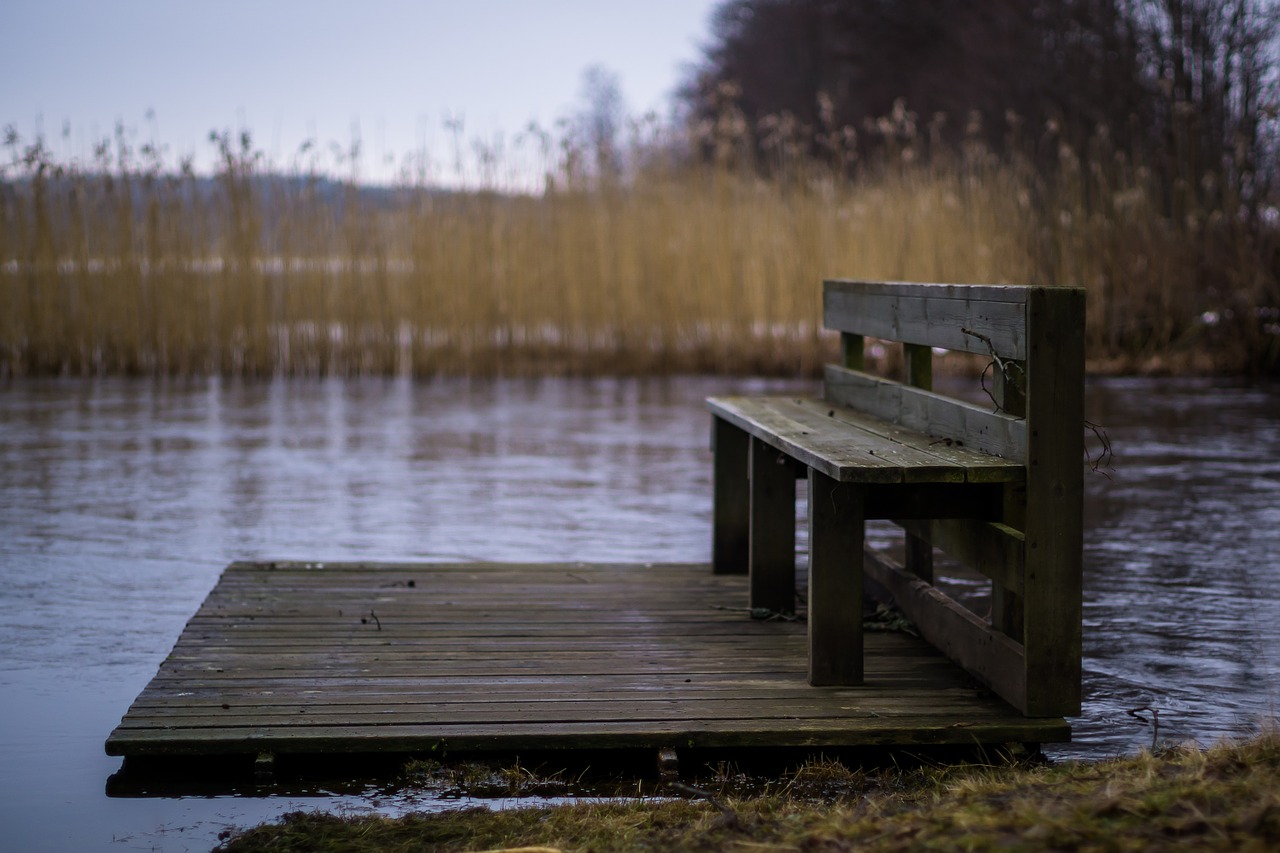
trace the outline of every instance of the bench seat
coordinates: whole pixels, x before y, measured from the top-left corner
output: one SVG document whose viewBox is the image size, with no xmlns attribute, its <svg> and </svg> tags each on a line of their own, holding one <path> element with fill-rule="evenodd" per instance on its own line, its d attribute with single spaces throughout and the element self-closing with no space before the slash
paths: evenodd
<svg viewBox="0 0 1280 853">
<path fill-rule="evenodd" d="M 1019 461 L 963 447 L 948 439 L 939 439 L 815 397 L 710 397 L 706 404 L 711 413 L 800 463 L 840 483 L 888 484 L 907 483 L 1019 483 L 1025 478 L 1025 466 Z"/>
</svg>

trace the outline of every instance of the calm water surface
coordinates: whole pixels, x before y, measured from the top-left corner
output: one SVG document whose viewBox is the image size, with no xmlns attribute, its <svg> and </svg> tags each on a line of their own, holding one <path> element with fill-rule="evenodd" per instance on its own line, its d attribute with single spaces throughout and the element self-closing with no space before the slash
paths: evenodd
<svg viewBox="0 0 1280 853">
<path fill-rule="evenodd" d="M 0 384 L 0 755 L 0 827 L 9 850 L 201 850 L 213 846 L 218 832 L 300 808 L 403 810 L 441 805 L 403 792 L 294 790 L 267 797 L 107 798 L 104 785 L 120 763 L 103 755 L 102 742 L 156 669 L 226 563 L 236 559 L 699 561 L 709 559 L 710 470 L 703 396 L 734 391 L 812 390 L 811 384 L 682 377 L 674 380 L 567 380 L 415 383 L 401 380 L 154 383 L 150 381 L 37 381 Z M 1213 739 L 1247 731 L 1275 713 L 1280 667 L 1280 389 L 1225 385 L 1209 381 L 1124 380 L 1091 383 L 1087 413 L 1106 427 L 1117 453 L 1111 477 L 1087 474 L 1085 716 L 1074 721 L 1077 742 L 1057 755 L 1101 757 L 1150 745 L 1152 730 L 1127 712 L 1142 705 L 1159 709 L 1161 739 Z"/>
</svg>

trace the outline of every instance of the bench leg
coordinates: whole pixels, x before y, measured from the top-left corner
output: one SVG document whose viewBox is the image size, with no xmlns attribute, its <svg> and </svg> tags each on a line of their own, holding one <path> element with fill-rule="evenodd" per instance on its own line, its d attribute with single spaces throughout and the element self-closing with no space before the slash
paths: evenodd
<svg viewBox="0 0 1280 853">
<path fill-rule="evenodd" d="M 782 613 L 792 613 L 795 609 L 795 548 L 796 500 L 794 472 L 787 459 L 763 442 L 751 437 L 749 454 L 749 567 L 750 607 L 766 609 Z"/>
<path fill-rule="evenodd" d="M 810 555 L 808 610 L 809 682 L 813 685 L 859 685 L 864 679 L 862 614 L 865 517 L 865 488 L 854 484 L 842 484 L 819 472 L 810 469 L 808 478 Z"/>
<path fill-rule="evenodd" d="M 1017 642 L 1024 642 L 1024 632 L 1023 628 L 1025 616 L 1022 598 L 1007 589 L 1000 584 L 992 581 L 992 626 Z"/>
<path fill-rule="evenodd" d="M 748 434 L 725 420 L 712 416 L 713 481 L 713 520 L 712 565 L 714 574 L 744 574 L 748 572 L 749 552 Z"/>
<path fill-rule="evenodd" d="M 933 551 L 932 540 L 930 536 L 917 536 L 909 532 L 905 536 L 905 567 L 922 580 L 932 584 L 934 580 L 933 571 Z"/>
</svg>

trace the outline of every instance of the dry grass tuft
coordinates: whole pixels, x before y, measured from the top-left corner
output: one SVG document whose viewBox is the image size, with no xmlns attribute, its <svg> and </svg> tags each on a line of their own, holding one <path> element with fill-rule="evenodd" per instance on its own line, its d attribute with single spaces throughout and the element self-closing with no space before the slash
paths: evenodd
<svg viewBox="0 0 1280 853">
<path fill-rule="evenodd" d="M 727 800 L 734 821 L 708 802 L 633 800 L 493 812 L 481 809 L 390 819 L 375 817 L 339 818 L 325 815 L 294 813 L 278 824 L 259 827 L 235 837 L 222 848 L 228 853 L 259 850 L 422 850 L 461 851 L 545 845 L 566 851 L 645 851 L 654 850 L 757 851 L 1070 850 L 1273 850 L 1280 844 L 1280 742 L 1272 732 L 1250 740 L 1211 748 L 1181 747 L 1101 763 L 1048 766 L 953 766 L 881 775 L 857 797 L 845 792 L 821 802 L 779 794 Z M 846 775 L 825 763 L 801 773 Z"/>
</svg>

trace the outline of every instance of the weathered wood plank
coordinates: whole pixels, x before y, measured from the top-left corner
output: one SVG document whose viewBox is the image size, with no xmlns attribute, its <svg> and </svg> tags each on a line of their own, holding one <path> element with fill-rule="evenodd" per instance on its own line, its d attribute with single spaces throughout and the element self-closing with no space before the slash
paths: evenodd
<svg viewBox="0 0 1280 853">
<path fill-rule="evenodd" d="M 328 708 L 339 706 L 465 706 L 507 703 L 568 703 L 624 701 L 628 702 L 726 700 L 737 702 L 828 703 L 832 698 L 857 699 L 866 697 L 859 689 L 843 688 L 816 691 L 787 674 L 772 679 L 728 680 L 685 685 L 676 690 L 654 679 L 570 680 L 535 685 L 531 683 L 481 685 L 474 679 L 458 685 L 446 679 L 394 680 L 357 687 L 338 680 L 323 688 L 310 689 L 278 681 L 271 689 L 239 688 L 222 684 L 190 690 L 151 688 L 142 692 L 134 704 L 134 714 L 153 714 L 192 708 L 250 707 L 267 709 Z M 980 696 L 961 687 L 940 686 L 940 672 L 924 667 L 915 656 L 897 662 L 925 674 L 903 679 L 898 671 L 893 691 L 885 693 L 883 684 L 877 684 L 876 707 L 890 714 L 904 709 L 919 713 L 921 698 L 936 690 L 946 695 L 939 702 L 973 701 L 977 708 L 984 703 Z M 939 660 L 942 667 L 951 666 Z"/>
<path fill-rule="evenodd" d="M 723 419 L 796 460 L 841 482 L 885 483 L 910 482 L 1013 482 L 1025 476 L 1021 462 L 961 447 L 905 426 L 889 423 L 832 402 L 807 398 L 779 397 L 725 397 L 708 399 L 707 406 L 717 419 Z"/>
<path fill-rule="evenodd" d="M 224 674 L 194 673 L 189 677 L 158 674 L 139 699 L 182 699 L 201 695 L 201 691 L 220 696 L 251 694 L 284 697 L 300 702 L 310 697 L 371 696 L 460 691 L 474 697 L 487 695 L 488 691 L 517 691 L 536 700 L 548 694 L 614 692 L 650 691 L 725 690 L 744 696 L 765 695 L 780 689 L 809 688 L 805 679 L 803 646 L 793 654 L 789 646 L 778 654 L 788 662 L 763 673 L 724 672 L 710 673 L 686 672 L 675 666 L 658 671 L 588 675 L 557 672 L 553 667 L 521 674 L 495 675 L 482 672 L 438 673 L 417 672 L 397 677 L 374 672 L 308 672 L 257 674 L 251 671 Z M 878 633 L 864 635 L 866 687 L 873 688 L 878 701 L 892 701 L 896 697 L 963 686 L 955 667 L 924 642 L 909 654 L 879 655 Z M 894 636 L 893 645 L 909 645 L 900 636 Z M 803 637 L 803 625 L 794 628 Z M 845 695 L 837 689 L 830 696 Z"/>
<path fill-rule="evenodd" d="M 863 482 L 901 482 L 902 464 L 869 452 L 832 425 L 814 423 L 807 418 L 810 413 L 795 405 L 787 409 L 788 398 L 740 398 L 712 398 L 706 404 L 717 418 L 724 419 L 750 434 L 754 441 L 787 455 L 802 465 L 819 470 L 835 479 L 841 479 L 846 468 Z M 868 435 L 866 439 L 871 442 L 875 437 Z"/>
<path fill-rule="evenodd" d="M 254 729 L 224 728 L 170 731 L 166 730 L 115 731 L 107 743 L 108 755 L 209 755 L 254 753 L 269 745 L 274 753 L 462 752 L 543 749 L 635 749 L 668 747 L 673 743 L 686 748 L 739 748 L 758 747 L 815 748 L 842 746 L 901 746 L 1063 741 L 1070 733 L 1065 721 L 1026 720 L 1012 715 L 1000 719 L 960 718 L 938 726 L 939 718 L 925 714 L 914 718 L 828 718 L 781 725 L 779 721 L 660 721 L 641 725 L 608 721 L 558 723 L 553 729 L 542 723 L 511 724 L 501 728 L 467 723 L 434 723 L 415 726 L 322 726 L 272 731 L 269 739 L 254 736 Z"/>
<path fill-rule="evenodd" d="M 802 437 L 795 439 L 796 445 L 804 445 L 825 458 L 832 473 L 826 475 L 841 482 L 965 482 L 966 470 L 951 460 L 932 452 L 927 446 L 928 438 L 921 434 L 909 435 L 902 429 L 897 437 L 885 436 L 886 429 L 873 427 L 868 421 L 858 422 L 857 414 L 817 400 L 801 398 L 754 398 L 762 407 L 766 406 L 804 429 Z M 894 478 L 867 478 L 862 472 L 872 465 L 879 469 L 896 471 Z"/>
<path fill-rule="evenodd" d="M 920 717 L 919 704 L 903 701 L 890 706 L 878 701 L 873 708 L 850 699 L 835 712 L 831 700 L 814 692 L 806 699 L 774 699 L 731 697 L 695 697 L 631 699 L 581 699 L 561 701 L 474 701 L 470 703 L 338 703 L 304 706 L 290 704 L 270 706 L 211 703 L 198 707 L 148 708 L 131 715 L 120 728 L 139 729 L 180 726 L 185 728 L 341 725 L 414 725 L 426 718 L 446 721 L 451 717 L 475 723 L 557 723 L 567 717 L 582 720 L 607 719 L 613 722 L 632 722 L 720 720 L 799 720 Z M 981 715 L 985 702 L 971 690 L 959 690 L 929 700 L 932 712 L 946 712 L 958 718 Z"/>
<path fill-rule="evenodd" d="M 106 745 L 111 754 L 146 755 L 380 751 L 648 747 L 679 745 L 749 747 L 888 745 L 1061 740 L 1070 732 L 1061 720 L 1026 720 L 971 688 L 963 674 L 917 637 L 877 633 L 866 636 L 866 683 L 858 688 L 807 687 L 805 623 L 751 621 L 743 608 L 746 578 L 710 575 L 705 566 L 610 567 L 394 567 L 370 571 L 348 563 L 331 569 L 240 565 L 227 572 Z M 356 633 L 350 619 L 323 605 L 330 576 L 349 598 L 375 599 L 392 620 Z M 554 575 L 558 596 L 540 596 L 534 610 L 541 618 L 523 624 L 526 594 L 541 574 Z M 256 587 L 261 612 L 227 616 L 221 599 Z M 584 611 L 572 595 L 589 588 L 609 591 Z M 476 606 L 456 609 L 439 605 L 446 598 L 470 599 Z M 481 603 L 502 620 L 476 625 Z M 297 596 L 307 599 L 307 615 L 290 614 Z M 678 595 L 685 579 L 697 603 Z M 684 614 L 673 623 L 666 620 L 667 609 Z M 610 617 L 624 612 L 630 621 L 614 623 Z"/>
<path fill-rule="evenodd" d="M 690 684 L 676 690 L 655 680 L 607 681 L 597 688 L 595 680 L 536 685 L 523 683 L 492 685 L 483 691 L 475 680 L 460 685 L 438 684 L 433 680 L 382 683 L 356 688 L 339 681 L 326 689 L 296 689 L 282 682 L 271 690 L 237 688 L 221 684 L 194 690 L 148 690 L 139 695 L 132 715 L 153 715 L 196 708 L 220 708 L 225 704 L 237 708 L 277 709 L 277 713 L 299 708 L 330 708 L 338 706 L 415 707 L 484 706 L 508 703 L 541 704 L 554 703 L 580 708 L 584 702 L 625 702 L 726 700 L 738 703 L 796 703 L 820 702 L 831 713 L 833 698 L 864 699 L 867 693 L 850 688 L 815 691 L 789 674 L 770 680 L 744 680 Z M 898 674 L 891 691 L 877 681 L 874 706 L 885 713 L 920 712 L 920 708 L 959 702 L 972 702 L 977 709 L 985 703 L 981 696 L 960 686 L 944 687 L 941 670 L 923 667 L 917 658 L 909 657 L 898 663 L 925 673 L 904 679 Z M 937 690 L 938 698 L 929 698 Z"/>
<path fill-rule="evenodd" d="M 1027 444 L 1025 423 L 1019 419 L 901 383 L 833 365 L 827 365 L 824 374 L 825 397 L 830 401 L 921 432 L 931 436 L 1018 462 L 1025 461 Z"/>
<path fill-rule="evenodd" d="M 344 646 L 351 648 L 378 648 L 392 643 L 398 647 L 465 648 L 496 641 L 532 649 L 543 646 L 555 648 L 587 646 L 600 639 L 626 638 L 633 636 L 639 621 L 614 625 L 607 622 L 586 625 L 568 624 L 563 620 L 544 622 L 540 630 L 524 629 L 514 622 L 494 627 L 488 631 L 477 631 L 469 624 L 450 631 L 449 626 L 396 623 L 396 634 L 379 632 L 375 626 L 372 630 L 344 635 Z M 333 626 L 318 622 L 295 630 L 279 629 L 273 626 L 235 620 L 182 635 L 182 646 L 187 649 L 226 647 L 271 652 L 331 645 L 334 638 Z M 741 640 L 741 618 L 749 611 L 744 607 L 734 611 L 726 610 L 723 616 L 707 614 L 718 621 L 707 623 L 685 619 L 668 632 L 677 636 L 682 644 L 691 648 L 702 648 L 733 644 Z"/>
<path fill-rule="evenodd" d="M 417 676 L 478 674 L 496 678 L 536 674 L 550 667 L 565 674 L 593 677 L 619 673 L 634 675 L 664 671 L 687 677 L 728 674 L 747 676 L 792 671 L 774 659 L 736 660 L 720 659 L 706 660 L 695 665 L 682 666 L 688 655 L 655 656 L 628 656 L 621 664 L 598 655 L 593 658 L 537 660 L 510 659 L 488 662 L 472 662 L 476 659 L 437 662 L 366 661 L 356 673 L 376 673 L 380 676 L 412 678 Z M 163 676 L 213 679 L 223 674 L 237 678 L 263 678 L 296 673 L 300 675 L 338 675 L 352 670 L 352 663 L 323 660 L 310 664 L 305 669 L 268 663 L 240 667 L 237 662 L 186 663 L 162 664 L 160 671 Z"/>
<path fill-rule="evenodd" d="M 1027 669 L 1036 676 L 1029 680 L 1025 713 L 1035 716 L 1079 714 L 1081 701 L 1083 505 L 1084 290 L 1076 288 L 1036 288 L 1031 291 L 1027 308 L 1030 347 L 1027 356 L 1026 408 L 1030 429 L 1028 453 L 1029 474 L 1026 486 L 1026 584 L 1023 599 Z"/>
<path fill-rule="evenodd" d="M 827 328 L 860 335 L 950 350 L 986 354 L 992 346 L 1004 357 L 1020 359 L 1025 357 L 1024 305 L 1028 288 L 1020 287 L 913 285 L 887 282 L 877 287 L 864 282 L 832 280 L 824 283 L 824 323 Z"/>
<path fill-rule="evenodd" d="M 835 278 L 824 281 L 824 289 L 828 287 L 844 290 L 854 290 L 876 295 L 903 295 L 915 298 L 929 297 L 986 302 L 1010 302 L 1016 304 L 1026 304 L 1029 286 L 1017 284 L 970 284 L 894 281 L 857 280 Z"/>
<path fill-rule="evenodd" d="M 818 416 L 825 416 L 843 424 L 909 448 L 925 457 L 935 458 L 939 464 L 962 471 L 965 482 L 1020 482 L 1026 470 L 1020 462 L 959 445 L 952 441 L 936 438 L 920 431 L 887 421 L 827 400 L 812 398 L 796 398 L 793 404 Z M 904 481 L 910 482 L 913 478 L 904 475 Z M 914 476 L 915 481 L 920 481 L 923 476 Z"/>
</svg>

